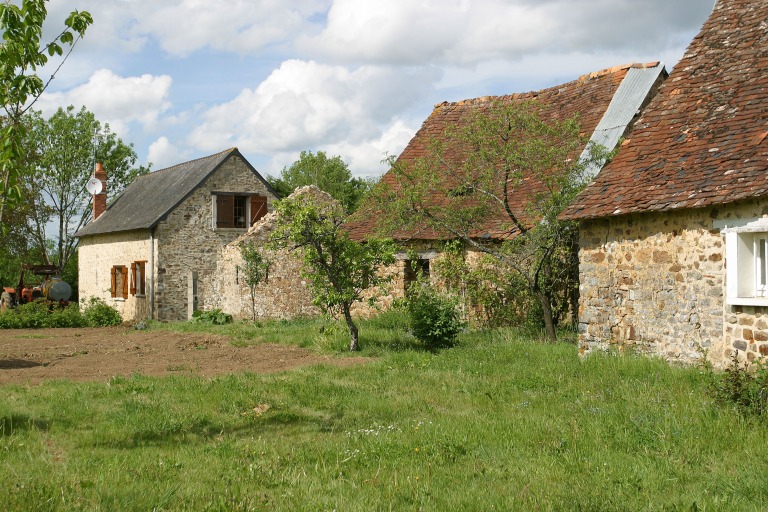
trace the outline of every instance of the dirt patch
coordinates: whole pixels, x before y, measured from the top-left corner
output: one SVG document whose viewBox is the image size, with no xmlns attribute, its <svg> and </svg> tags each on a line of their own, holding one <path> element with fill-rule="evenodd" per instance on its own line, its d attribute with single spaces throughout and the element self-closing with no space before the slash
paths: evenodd
<svg viewBox="0 0 768 512">
<path fill-rule="evenodd" d="M 108 328 L 9 330 L 0 330 L 0 384 L 37 384 L 46 380 L 105 381 L 116 375 L 127 376 L 135 373 L 158 376 L 186 374 L 208 377 L 245 371 L 268 373 L 317 364 L 344 366 L 358 364 L 370 360 L 364 358 L 322 356 L 298 347 L 273 344 L 263 344 L 245 347 L 233 346 L 228 338 L 209 334 L 160 331 L 142 331 L 124 327 Z"/>
</svg>

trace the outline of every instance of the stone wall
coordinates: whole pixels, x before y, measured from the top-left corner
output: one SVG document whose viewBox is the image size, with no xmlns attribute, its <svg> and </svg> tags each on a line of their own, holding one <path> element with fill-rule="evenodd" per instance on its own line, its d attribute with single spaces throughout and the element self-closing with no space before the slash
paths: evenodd
<svg viewBox="0 0 768 512">
<path fill-rule="evenodd" d="M 202 309 L 220 309 L 238 318 L 251 318 L 254 308 L 257 319 L 287 319 L 319 315 L 321 311 L 312 304 L 307 281 L 301 277 L 301 262 L 298 255 L 288 250 L 267 250 L 265 246 L 274 227 L 277 213 L 271 212 L 254 225 L 247 233 L 221 249 L 215 272 L 206 277 L 205 288 L 211 292 L 205 295 Z M 241 275 L 240 269 L 244 264 L 241 252 L 241 244 L 252 240 L 272 262 L 267 281 L 260 283 L 255 290 L 255 299 L 252 306 L 250 289 Z"/>
<path fill-rule="evenodd" d="M 102 298 L 107 304 L 115 307 L 120 313 L 124 321 L 130 321 L 147 319 L 150 315 L 149 276 L 146 277 L 147 296 L 137 296 L 129 293 L 128 298 L 119 297 L 111 298 L 111 270 L 114 265 L 127 266 L 130 280 L 130 265 L 136 261 L 150 261 L 150 249 L 149 230 L 137 230 L 119 233 L 89 236 L 80 239 L 78 250 L 79 280 L 79 293 L 81 307 L 88 304 L 90 297 Z M 145 272 L 149 273 L 149 264 L 147 263 Z"/>
<path fill-rule="evenodd" d="M 694 363 L 706 356 L 718 367 L 726 364 L 734 349 L 742 350 L 751 360 L 761 353 L 768 353 L 768 318 L 766 308 L 727 306 L 725 299 L 725 237 L 713 226 L 716 221 L 725 219 L 759 217 L 768 213 L 764 204 L 749 202 L 734 206 L 625 216 L 582 222 L 580 234 L 580 340 L 582 352 L 609 346 L 631 346 L 671 361 Z"/>
<path fill-rule="evenodd" d="M 253 310 L 249 288 L 241 276 L 240 269 L 244 263 L 241 254 L 241 244 L 250 241 L 263 248 L 265 256 L 271 261 L 268 281 L 259 284 L 255 290 L 254 310 L 257 318 L 287 319 L 320 315 L 321 311 L 312 302 L 308 281 L 301 277 L 302 263 L 298 253 L 287 250 L 267 250 L 266 246 L 277 219 L 277 214 L 273 212 L 264 217 L 246 233 L 220 250 L 215 271 L 206 275 L 204 285 L 207 291 L 201 309 L 220 309 L 238 318 L 251 318 Z M 404 297 L 405 285 L 405 252 L 398 254 L 398 260 L 392 265 L 381 269 L 381 274 L 391 277 L 391 281 L 381 287 L 371 288 L 363 293 L 363 301 L 354 304 L 352 310 L 355 316 L 369 317 L 390 307 L 395 299 Z M 311 195 L 314 201 L 322 203 L 336 203 L 331 196 L 315 187 L 302 187 L 293 194 Z M 426 258 L 435 258 L 437 254 L 428 241 L 410 244 L 411 248 Z M 371 306 L 367 300 L 376 297 L 375 305 Z"/>
<path fill-rule="evenodd" d="M 264 182 L 253 173 L 242 159 L 231 155 L 213 174 L 156 226 L 157 253 L 156 317 L 161 320 L 181 320 L 189 317 L 191 280 L 196 277 L 197 284 L 198 310 L 210 299 L 210 294 L 215 293 L 210 287 L 210 275 L 215 271 L 221 248 L 230 243 L 244 233 L 245 229 L 212 229 L 213 206 L 212 191 L 248 194 L 260 194 L 268 197 L 268 210 L 272 209 L 273 196 L 268 192 Z"/>
</svg>

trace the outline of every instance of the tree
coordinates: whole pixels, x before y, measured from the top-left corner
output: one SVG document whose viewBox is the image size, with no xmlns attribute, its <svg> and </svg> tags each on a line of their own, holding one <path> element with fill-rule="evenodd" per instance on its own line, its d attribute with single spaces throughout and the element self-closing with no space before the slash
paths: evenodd
<svg viewBox="0 0 768 512">
<path fill-rule="evenodd" d="M 54 254 L 46 255 L 47 263 L 54 262 L 62 273 L 78 244 L 73 234 L 90 220 L 92 213 L 91 203 L 92 199 L 85 186 L 92 173 L 96 161 L 102 162 L 108 173 L 108 193 L 110 197 L 117 196 L 137 175 L 148 173 L 148 168 L 141 166 L 134 168 L 137 158 L 132 144 L 126 144 L 111 131 L 108 124 L 103 126 L 85 107 L 76 112 L 72 105 L 65 109 L 60 108 L 47 120 L 38 111 L 28 113 L 27 145 L 36 149 L 37 155 L 31 165 L 29 175 L 37 190 L 31 192 L 30 200 L 34 206 L 31 210 L 28 225 L 30 233 L 38 246 L 46 247 L 52 242 L 54 246 Z M 57 236 L 51 241 L 48 232 L 50 222 L 55 222 Z"/>
<path fill-rule="evenodd" d="M 278 248 L 300 249 L 303 261 L 302 276 L 309 281 L 314 304 L 327 313 L 340 312 L 344 317 L 350 336 L 349 350 L 354 351 L 359 349 L 358 329 L 351 316 L 351 306 L 363 298 L 362 293 L 365 289 L 382 284 L 385 280 L 377 271 L 380 266 L 394 263 L 394 247 L 390 241 L 370 240 L 364 244 L 351 240 L 342 226 L 345 216 L 343 208 L 337 204 L 321 204 L 309 196 L 295 195 L 278 202 L 276 209 L 278 214 L 276 227 L 270 238 L 272 245 Z"/>
<path fill-rule="evenodd" d="M 244 265 L 241 269 L 244 275 L 245 281 L 249 288 L 252 306 L 252 320 L 256 321 L 255 300 L 255 295 L 256 287 L 262 282 L 266 282 L 268 279 L 271 262 L 263 253 L 259 247 L 252 241 L 241 244 L 241 254 L 244 261 Z"/>
<path fill-rule="evenodd" d="M 387 232 L 400 229 L 430 229 L 446 238 L 459 240 L 478 251 L 485 253 L 523 279 L 529 291 L 541 305 L 546 336 L 551 340 L 556 340 L 554 301 L 557 290 L 570 291 L 577 261 L 574 249 L 577 243 L 576 224 L 559 220 L 558 215 L 587 182 L 585 171 L 591 163 L 607 159 L 607 153 L 589 145 L 588 158 L 577 158 L 587 143 L 581 135 L 578 117 L 561 120 L 548 118 L 539 103 L 512 101 L 495 101 L 484 108 L 475 109 L 466 122 L 447 129 L 443 136 L 430 140 L 424 156 L 408 161 L 390 159 L 393 182 L 379 187 L 375 193 L 382 228 Z"/>
<path fill-rule="evenodd" d="M 301 186 L 314 185 L 326 192 L 342 203 L 347 212 L 353 212 L 363 195 L 369 191 L 372 185 L 370 181 L 360 178 L 353 178 L 347 165 L 338 155 L 330 158 L 321 150 L 314 154 L 310 151 L 302 151 L 299 159 L 289 167 L 283 168 L 278 178 L 268 177 L 268 181 L 279 195 L 286 197 Z"/>
<path fill-rule="evenodd" d="M 44 91 L 93 20 L 87 11 L 72 11 L 65 21 L 65 28 L 50 42 L 41 46 L 43 23 L 47 15 L 45 0 L 22 0 L 21 7 L 8 0 L 0 4 L 0 31 L 4 40 L 0 46 L 0 101 L 6 117 L 0 136 L 0 226 L 4 228 L 4 213 L 7 204 L 16 204 L 22 200 L 22 194 L 19 179 L 24 167 L 24 125 L 21 119 Z M 56 55 L 63 59 L 46 83 L 37 74 L 38 68 L 48 63 L 48 59 Z M 69 47 L 66 56 L 62 44 Z"/>
</svg>

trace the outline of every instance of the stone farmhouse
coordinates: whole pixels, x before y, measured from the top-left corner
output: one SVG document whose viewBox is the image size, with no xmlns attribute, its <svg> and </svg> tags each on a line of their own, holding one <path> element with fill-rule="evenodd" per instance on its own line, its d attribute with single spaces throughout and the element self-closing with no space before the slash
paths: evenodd
<svg viewBox="0 0 768 512">
<path fill-rule="evenodd" d="M 649 102 L 667 75 L 662 63 L 650 63 L 619 66 L 585 75 L 573 81 L 536 92 L 496 97 L 486 97 L 436 105 L 434 110 L 397 159 L 397 163 L 412 163 L 424 158 L 432 158 L 429 148 L 434 141 L 444 140 L 447 128 L 465 125 L 472 116 L 498 101 L 521 102 L 536 102 L 542 106 L 542 115 L 546 118 L 564 120 L 579 114 L 582 132 L 591 135 L 591 140 L 611 149 L 630 133 L 640 111 Z M 402 297 L 407 287 L 415 278 L 419 270 L 438 283 L 440 279 L 431 268 L 434 261 L 441 257 L 443 242 L 452 237 L 446 233 L 437 233 L 425 227 L 386 233 L 411 251 L 398 253 L 398 268 L 391 271 L 397 276 L 392 293 L 394 297 Z M 354 239 L 363 240 L 377 233 L 377 214 L 363 207 L 348 225 Z M 490 221 L 478 231 L 477 236 L 487 242 L 499 241 L 516 236 L 514 229 L 495 219 Z M 510 194 L 513 210 L 524 211 L 528 194 L 524 189 Z M 467 157 L 466 152 L 450 147 L 445 153 L 453 166 L 458 168 Z M 379 185 L 397 190 L 400 186 L 391 170 L 383 176 Z M 464 258 L 470 265 L 478 261 L 481 255 L 477 250 L 466 247 L 464 251 Z M 526 190 L 536 189 L 537 184 L 531 181 L 525 181 Z M 440 193 L 435 192 L 430 200 L 437 202 L 441 201 Z M 413 255 L 415 249 L 418 260 L 411 260 L 407 254 Z M 595 175 L 600 169 L 591 169 Z"/>
<path fill-rule="evenodd" d="M 125 321 L 148 319 L 171 320 L 187 319 L 204 301 L 210 290 L 205 286 L 207 276 L 215 271 L 220 249 L 246 232 L 252 224 L 268 213 L 276 196 L 275 192 L 235 147 L 217 154 L 184 163 L 139 177 L 107 206 L 106 201 L 107 176 L 103 169 L 97 169 L 96 177 L 103 182 L 102 192 L 94 197 L 93 221 L 75 234 L 79 239 L 79 287 L 82 300 L 97 297 L 116 307 Z"/>
<path fill-rule="evenodd" d="M 768 355 L 768 129 L 768 2 L 748 0 L 718 0 L 712 14 L 638 122 L 629 142 L 563 214 L 564 218 L 580 220 L 580 339 L 583 351 L 614 344 L 631 345 L 675 361 L 694 362 L 706 358 L 721 367 L 737 352 L 742 361 Z"/>
</svg>

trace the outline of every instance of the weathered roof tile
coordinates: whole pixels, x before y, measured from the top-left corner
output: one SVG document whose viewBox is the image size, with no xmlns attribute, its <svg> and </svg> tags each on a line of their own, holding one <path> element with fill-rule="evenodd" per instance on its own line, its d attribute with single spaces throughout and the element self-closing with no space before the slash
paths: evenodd
<svg viewBox="0 0 768 512">
<path fill-rule="evenodd" d="M 648 210 L 659 211 L 683 208 L 695 208 L 727 203 L 768 194 L 768 93 L 768 2 L 749 0 L 719 0 L 711 15 L 667 80 L 635 126 L 631 141 L 623 146 L 616 158 L 603 169 L 592 184 L 580 194 L 564 214 L 563 218 L 582 219 L 618 215 Z"/>
</svg>

